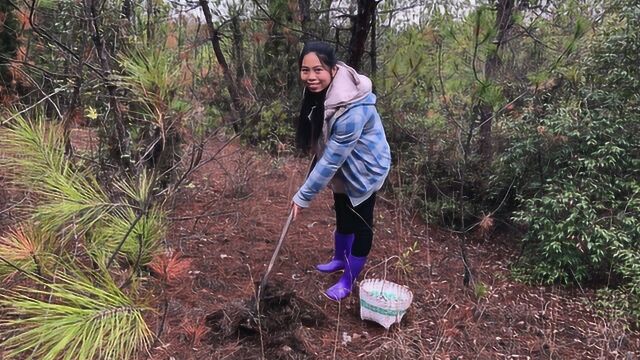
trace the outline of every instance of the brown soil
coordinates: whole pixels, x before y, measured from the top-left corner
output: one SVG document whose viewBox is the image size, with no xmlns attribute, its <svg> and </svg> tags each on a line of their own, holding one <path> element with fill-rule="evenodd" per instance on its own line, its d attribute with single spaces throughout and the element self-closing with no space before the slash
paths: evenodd
<svg viewBox="0 0 640 360">
<path fill-rule="evenodd" d="M 403 321 L 387 330 L 375 323 L 360 320 L 358 291 L 340 303 L 330 301 L 321 293 L 338 279 L 339 274 L 325 275 L 314 271 L 314 264 L 330 259 L 334 219 L 331 194 L 326 190 L 292 223 L 269 281 L 260 312 L 255 311 L 255 291 L 270 259 L 288 214 L 291 197 L 302 182 L 307 164 L 286 154 L 275 159 L 233 143 L 213 158 L 222 145 L 222 141 L 211 141 L 202 160 L 212 159 L 197 171 L 170 204 L 172 225 L 167 237 L 168 247 L 182 255 L 187 271 L 177 271 L 172 281 L 160 280 L 169 276 L 152 276 L 144 286 L 150 290 L 150 302 L 159 312 L 148 316 L 153 331 L 162 330 L 148 357 L 153 359 L 414 359 L 636 359 L 640 346 L 639 334 L 623 331 L 621 324 L 598 317 L 589 304 L 594 298 L 591 290 L 526 286 L 510 279 L 508 267 L 513 259 L 515 239 L 504 234 L 468 244 L 468 258 L 474 270 L 475 286 L 464 287 L 458 240 L 452 233 L 427 225 L 404 210 L 403 204 L 388 191 L 381 193 L 377 205 L 374 246 L 363 278 L 384 278 L 408 286 L 414 294 L 414 301 Z M 1 211 L 20 199 L 0 189 L 0 221 L 5 225 L 11 222 L 11 211 Z"/>
</svg>

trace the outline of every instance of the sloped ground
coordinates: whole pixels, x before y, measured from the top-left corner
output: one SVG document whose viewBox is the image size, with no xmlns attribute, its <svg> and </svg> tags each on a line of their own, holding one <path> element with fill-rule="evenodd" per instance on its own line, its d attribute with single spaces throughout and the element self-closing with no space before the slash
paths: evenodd
<svg viewBox="0 0 640 360">
<path fill-rule="evenodd" d="M 475 272 L 476 287 L 464 288 L 458 240 L 449 232 L 428 226 L 400 209 L 404 207 L 388 192 L 381 193 L 377 205 L 374 245 L 366 271 L 365 278 L 384 278 L 408 286 L 414 293 L 414 302 L 400 325 L 395 325 L 388 331 L 377 324 L 360 320 L 357 291 L 341 303 L 331 302 L 321 293 L 336 281 L 340 274 L 327 275 L 314 272 L 314 264 L 330 259 L 334 218 L 331 194 L 325 190 L 292 225 L 269 281 L 271 305 L 263 309 L 260 325 L 252 309 L 256 286 L 265 271 L 287 217 L 291 197 L 302 182 L 307 166 L 304 161 L 287 156 L 272 159 L 232 143 L 215 156 L 223 142 L 211 141 L 202 159 L 208 162 L 195 173 L 171 205 L 172 228 L 167 237 L 168 246 L 182 254 L 186 268 L 175 272 L 176 279 L 167 284 L 153 277 L 148 278 L 148 303 L 160 310 L 148 317 L 154 331 L 162 330 L 148 357 L 152 359 L 437 359 L 636 359 L 640 348 L 640 338 L 637 333 L 625 333 L 620 324 L 597 317 L 588 304 L 594 296 L 590 290 L 526 286 L 510 280 L 507 267 L 515 252 L 508 246 L 516 241 L 505 234 L 468 245 L 468 255 Z M 0 226 L 12 224 L 11 206 L 22 197 L 3 185 L 0 189 Z"/>
<path fill-rule="evenodd" d="M 469 260 L 475 270 L 476 282 L 486 285 L 466 288 L 462 284 L 462 269 L 458 241 L 451 233 L 428 226 L 399 210 L 402 206 L 388 192 L 382 193 L 377 206 L 375 239 L 365 278 L 383 278 L 409 286 L 414 294 L 414 302 L 400 326 L 395 325 L 388 331 L 377 324 L 360 320 L 357 293 L 339 304 L 328 300 L 321 293 L 340 276 L 320 274 L 313 270 L 314 264 L 330 259 L 334 219 L 331 194 L 327 190 L 292 224 L 270 280 L 284 292 L 291 291 L 306 304 L 302 312 L 315 311 L 318 317 L 327 316 L 317 323 L 300 321 L 291 342 L 273 341 L 277 331 L 247 334 L 240 331 L 221 337 L 209 332 L 193 343 L 193 328 L 209 314 L 225 314 L 232 320 L 231 303 L 253 299 L 256 285 L 264 273 L 288 214 L 291 197 L 302 181 L 308 165 L 302 160 L 289 157 L 272 158 L 232 145 L 196 173 L 176 201 L 173 228 L 168 240 L 169 244 L 193 260 L 189 280 L 171 294 L 162 345 L 153 350 L 153 359 L 259 359 L 263 353 L 266 359 L 420 359 L 425 358 L 450 359 L 599 359 L 635 359 L 640 348 L 640 336 L 623 332 L 619 324 L 597 317 L 588 305 L 593 293 L 573 289 L 525 286 L 509 280 L 508 265 L 513 252 L 505 243 L 512 240 L 506 235 L 469 245 Z M 214 154 L 222 143 L 214 143 L 205 153 Z"/>
</svg>

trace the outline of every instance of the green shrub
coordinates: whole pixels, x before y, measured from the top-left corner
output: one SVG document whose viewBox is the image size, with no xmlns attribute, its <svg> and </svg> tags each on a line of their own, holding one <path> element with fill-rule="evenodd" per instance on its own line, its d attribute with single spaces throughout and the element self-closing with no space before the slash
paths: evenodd
<svg viewBox="0 0 640 360">
<path fill-rule="evenodd" d="M 640 13 L 631 2 L 620 2 L 618 16 L 612 16 L 603 27 L 604 31 L 592 42 L 590 56 L 584 60 L 583 76 L 578 81 L 576 91 L 568 93 L 547 105 L 542 118 L 535 120 L 533 116 L 522 116 L 518 129 L 525 129 L 506 151 L 501 162 L 512 165 L 510 172 L 524 176 L 535 174 L 530 181 L 520 181 L 519 196 L 521 207 L 513 219 L 527 226 L 525 260 L 516 271 L 530 280 L 546 283 L 559 282 L 563 283 L 596 281 L 613 278 L 619 284 L 640 284 L 640 141 L 637 135 L 640 131 L 640 73 L 637 66 L 640 62 Z M 630 306 L 636 315 L 640 312 L 637 302 L 630 302 Z"/>
<path fill-rule="evenodd" d="M 293 126 L 295 122 L 292 118 L 296 112 L 291 110 L 291 106 L 296 107 L 300 103 L 291 104 L 282 99 L 277 99 L 264 107 L 258 115 L 259 118 L 255 125 L 251 127 L 250 132 L 245 138 L 250 142 L 258 145 L 262 148 L 272 153 L 280 151 L 283 144 L 293 143 L 294 133 L 294 128 Z"/>
</svg>

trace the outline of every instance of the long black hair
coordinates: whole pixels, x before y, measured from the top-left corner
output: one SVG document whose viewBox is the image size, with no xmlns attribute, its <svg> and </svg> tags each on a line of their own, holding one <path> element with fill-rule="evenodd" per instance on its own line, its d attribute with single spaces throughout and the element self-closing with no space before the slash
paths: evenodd
<svg viewBox="0 0 640 360">
<path fill-rule="evenodd" d="M 300 114 L 296 122 L 296 145 L 299 150 L 304 152 L 308 152 L 313 144 L 317 142 L 321 134 L 324 120 L 324 102 L 327 88 L 318 93 L 314 93 L 305 89 L 303 96 Z M 334 68 L 337 64 L 337 60 L 334 48 L 330 44 L 319 41 L 306 42 L 300 54 L 298 64 L 300 69 L 302 65 L 303 58 L 310 53 L 315 53 L 323 65 L 329 70 Z"/>
</svg>

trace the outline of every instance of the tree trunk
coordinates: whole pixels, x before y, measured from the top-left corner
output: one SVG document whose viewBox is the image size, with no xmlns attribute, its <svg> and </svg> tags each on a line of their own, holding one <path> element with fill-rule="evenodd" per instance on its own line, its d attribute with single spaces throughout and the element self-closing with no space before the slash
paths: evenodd
<svg viewBox="0 0 640 360">
<path fill-rule="evenodd" d="M 153 15 L 153 0 L 148 0 L 146 1 L 147 9 L 146 7 L 147 17 L 146 27 L 147 39 L 147 44 L 152 44 L 154 30 L 153 32 L 153 25 L 152 21 Z"/>
<path fill-rule="evenodd" d="M 351 39 L 349 45 L 349 55 L 346 63 L 358 71 L 365 51 L 366 40 L 370 31 L 377 4 L 376 0 L 358 0 L 358 7 L 357 14 L 352 17 Z"/>
<path fill-rule="evenodd" d="M 374 77 L 377 71 L 377 44 L 376 39 L 377 33 L 376 29 L 377 21 L 377 9 L 374 9 L 374 11 L 371 23 L 371 33 L 370 56 L 371 76 Z"/>
<path fill-rule="evenodd" d="M 100 64 L 103 80 L 109 96 L 109 103 L 115 122 L 114 126 L 105 125 L 105 129 L 107 136 L 110 158 L 120 164 L 125 168 L 129 168 L 130 144 L 124 122 L 121 105 L 117 99 L 117 88 L 111 79 L 111 70 L 109 58 L 101 32 L 99 19 L 102 17 L 99 11 L 98 0 L 84 0 L 84 8 L 93 41 Z"/>
<path fill-rule="evenodd" d="M 0 59 L 0 103 L 2 103 L 8 99 L 3 99 L 4 95 L 4 91 L 10 92 L 14 80 L 12 74 L 9 70 L 9 60 L 15 58 L 18 47 L 18 37 L 17 33 L 19 24 L 14 14 L 14 10 L 10 4 L 4 0 L 0 0 L 0 17 L 2 21 L 0 23 L 0 56 L 5 57 Z"/>
<path fill-rule="evenodd" d="M 334 0 L 322 0 L 323 11 L 325 9 L 325 16 L 319 21 L 321 30 L 321 39 L 326 40 L 329 38 L 331 26 L 331 11 L 330 11 L 333 1 Z"/>
<path fill-rule="evenodd" d="M 308 26 L 310 18 L 310 0 L 299 0 L 298 3 L 300 14 L 300 21 L 302 33 L 301 38 L 302 42 L 307 42 L 309 39 L 309 26 Z"/>
<path fill-rule="evenodd" d="M 128 20 L 130 22 L 132 18 L 132 5 L 131 0 L 124 0 L 122 5 L 121 12 L 121 18 Z"/>
<path fill-rule="evenodd" d="M 65 153 L 69 156 L 73 155 L 73 149 L 71 145 L 70 138 L 71 128 L 74 126 L 79 125 L 79 121 L 82 117 L 81 89 L 84 76 L 84 67 L 83 60 L 77 62 L 77 66 L 75 74 L 71 100 L 68 108 L 62 121 L 65 146 Z M 84 25 L 81 32 L 81 39 L 79 47 L 79 53 L 82 59 L 84 57 L 86 42 L 86 28 Z"/>
<path fill-rule="evenodd" d="M 217 60 L 223 71 L 224 77 L 227 84 L 227 88 L 231 97 L 232 105 L 232 114 L 234 118 L 232 125 L 236 132 L 240 130 L 243 126 L 243 109 L 240 97 L 232 75 L 221 48 L 219 31 L 214 27 L 210 10 L 208 0 L 199 0 L 199 4 L 203 12 L 206 22 L 213 49 Z"/>
<path fill-rule="evenodd" d="M 507 33 L 513 24 L 514 0 L 498 0 L 496 7 L 496 12 L 495 27 L 497 30 L 496 36 L 493 42 L 496 46 L 494 51 L 488 56 L 484 69 L 486 81 L 490 82 L 494 81 L 497 73 L 501 65 L 501 61 L 499 55 L 499 51 L 504 42 Z M 480 136 L 478 154 L 486 161 L 490 162 L 493 158 L 492 129 L 492 121 L 493 115 L 492 105 L 487 103 L 481 102 L 477 108 L 478 109 L 476 114 L 480 122 L 480 128 L 479 132 Z"/>
<path fill-rule="evenodd" d="M 246 64 L 243 46 L 243 35 L 241 29 L 240 19 L 239 16 L 234 16 L 231 21 L 231 23 L 233 34 L 233 50 L 232 48 L 233 59 L 232 60 L 234 64 L 236 72 L 236 88 L 241 90 L 243 85 L 242 82 L 245 76 L 245 64 Z"/>
</svg>

